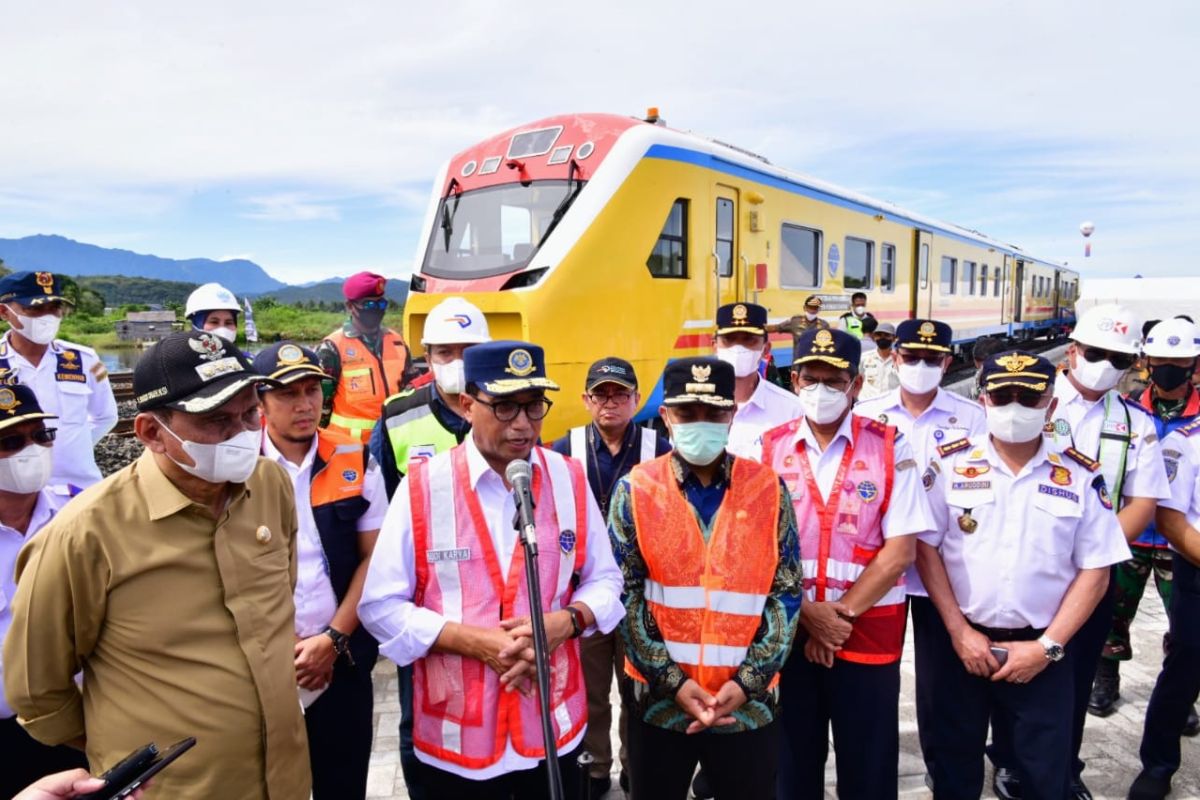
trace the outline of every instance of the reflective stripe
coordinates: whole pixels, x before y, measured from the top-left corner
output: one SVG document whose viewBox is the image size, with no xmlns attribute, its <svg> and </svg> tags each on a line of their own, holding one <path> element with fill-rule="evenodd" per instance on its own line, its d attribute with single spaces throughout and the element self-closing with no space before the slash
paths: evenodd
<svg viewBox="0 0 1200 800">
<path fill-rule="evenodd" d="M 558 736 L 564 734 L 572 729 L 572 723 L 569 711 L 565 702 L 561 702 L 553 708 L 553 713 L 558 726 Z"/>
<path fill-rule="evenodd" d="M 548 458 L 542 457 L 540 464 L 550 482 L 559 531 L 575 530 L 576 522 L 576 506 L 569 469 L 563 459 L 552 457 Z M 560 560 L 556 590 L 550 601 L 550 607 L 555 610 L 561 608 L 573 575 L 576 556 L 575 547 L 566 553 L 561 546 L 556 549 Z M 576 547 L 584 540 L 583 533 L 576 531 Z M 569 724 L 564 730 L 569 729 Z"/>
<path fill-rule="evenodd" d="M 641 446 L 640 450 L 639 463 L 651 461 L 656 457 L 657 435 L 652 429 L 646 428 L 641 429 Z"/>
<path fill-rule="evenodd" d="M 430 509 L 440 516 L 444 515 L 445 524 L 436 524 L 429 526 L 430 536 L 429 549 L 444 551 L 457 549 L 457 528 L 456 511 L 453 496 L 453 479 L 448 475 L 435 475 L 432 469 L 429 475 Z M 432 562 L 442 596 L 442 617 L 460 623 L 463 618 L 463 602 L 460 570 L 458 562 L 449 560 Z M 450 752 L 462 754 L 461 725 L 448 719 L 442 719 L 442 746 Z M 444 459 L 437 464 L 438 472 L 449 472 L 451 467 L 450 459 Z"/>
<path fill-rule="evenodd" d="M 744 647 L 710 644 L 705 644 L 703 648 L 704 664 L 708 666 L 725 667 L 739 667 L 745 659 L 748 648 Z M 700 644 L 686 643 L 666 640 L 665 644 L 669 654 L 674 661 L 680 664 L 697 665 L 701 663 L 701 652 L 702 648 Z"/>
<path fill-rule="evenodd" d="M 353 431 L 361 431 L 373 429 L 377 420 L 362 418 L 348 417 L 335 413 L 331 413 L 330 418 L 330 424 L 345 429 Z"/>
<path fill-rule="evenodd" d="M 872 608 L 877 608 L 885 606 L 903 604 L 907 597 L 907 589 L 903 586 L 897 586 L 889 589 L 875 604 Z M 825 601 L 838 601 L 850 590 L 830 586 L 825 589 Z M 806 587 L 804 591 L 804 601 L 809 602 L 815 602 L 815 587 Z"/>
<path fill-rule="evenodd" d="M 646 578 L 645 583 L 645 598 L 650 601 L 669 608 L 684 609 L 709 609 L 716 612 L 739 615 L 760 616 L 765 605 L 766 596 L 747 593 L 712 590 L 706 593 L 703 587 L 687 586 L 664 586 L 656 581 Z"/>
<path fill-rule="evenodd" d="M 827 559 L 825 572 L 827 579 L 850 583 L 856 581 L 866 569 L 866 565 L 845 562 Z M 817 576 L 817 561 L 813 559 L 803 559 L 801 563 L 802 574 L 806 576 Z"/>
<path fill-rule="evenodd" d="M 586 427 L 578 427 L 573 429 L 569 433 L 569 439 L 570 455 L 575 458 L 582 460 L 586 464 L 587 453 L 586 442 Z"/>
</svg>

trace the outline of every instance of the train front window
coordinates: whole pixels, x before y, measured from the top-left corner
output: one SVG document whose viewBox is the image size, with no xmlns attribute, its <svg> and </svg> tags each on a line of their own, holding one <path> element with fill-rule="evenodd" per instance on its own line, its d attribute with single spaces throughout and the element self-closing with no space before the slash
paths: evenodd
<svg viewBox="0 0 1200 800">
<path fill-rule="evenodd" d="M 529 186 L 506 184 L 449 195 L 440 202 L 421 272 L 435 277 L 457 279 L 481 278 L 515 271 L 527 266 L 553 222 L 555 214 L 566 198 L 577 195 L 582 185 L 579 181 L 548 180 L 532 182 Z"/>
</svg>

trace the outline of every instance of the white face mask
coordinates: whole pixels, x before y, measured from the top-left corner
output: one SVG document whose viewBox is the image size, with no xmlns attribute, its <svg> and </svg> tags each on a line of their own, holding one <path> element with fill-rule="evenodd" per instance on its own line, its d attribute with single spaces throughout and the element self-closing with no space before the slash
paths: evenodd
<svg viewBox="0 0 1200 800">
<path fill-rule="evenodd" d="M 48 483 L 52 469 L 52 451 L 50 447 L 32 443 L 10 457 L 0 459 L 0 490 L 18 494 L 30 494 L 41 490 Z"/>
<path fill-rule="evenodd" d="M 257 464 L 262 438 L 261 432 L 257 430 L 243 431 L 220 443 L 214 444 L 198 443 L 184 440 L 159 421 L 162 427 L 180 442 L 185 453 L 195 462 L 195 466 L 185 465 L 171 458 L 179 467 L 190 474 L 207 482 L 216 484 L 227 483 L 243 483 L 251 476 Z"/>
<path fill-rule="evenodd" d="M 755 350 L 739 345 L 718 348 L 716 354 L 717 358 L 728 363 L 733 366 L 736 377 L 747 377 L 756 371 L 761 360 L 763 351 L 761 349 Z"/>
<path fill-rule="evenodd" d="M 1047 409 L 1043 408 L 1026 408 L 1015 401 L 1003 406 L 986 406 L 986 424 L 989 434 L 999 441 L 1014 444 L 1030 442 L 1041 436 L 1046 420 Z"/>
<path fill-rule="evenodd" d="M 57 335 L 62 321 L 60 317 L 54 314 L 48 314 L 37 317 L 32 317 L 17 313 L 10 305 L 10 310 L 17 318 L 22 328 L 17 332 L 28 340 L 40 345 L 47 345 L 53 342 Z"/>
<path fill-rule="evenodd" d="M 807 320 L 812 321 L 816 320 L 818 316 L 818 312 L 805 311 L 805 316 Z"/>
<path fill-rule="evenodd" d="M 463 359 L 457 359 L 445 364 L 434 363 L 430 364 L 437 386 L 444 392 L 451 395 L 461 394 L 465 389 L 465 365 Z"/>
<path fill-rule="evenodd" d="M 847 393 L 827 387 L 823 384 L 815 384 L 800 390 L 798 394 L 805 417 L 811 422 L 822 425 L 834 422 L 844 413 L 850 403 Z"/>
<path fill-rule="evenodd" d="M 214 334 L 226 341 L 232 343 L 236 341 L 237 335 L 236 330 L 226 327 L 218 327 L 207 332 Z"/>
<path fill-rule="evenodd" d="M 865 306 L 854 306 L 852 310 L 855 316 L 860 318 L 866 315 L 866 311 Z"/>
<path fill-rule="evenodd" d="M 942 366 L 930 366 L 921 361 L 911 364 L 902 361 L 898 367 L 898 376 L 901 386 L 910 393 L 918 395 L 923 395 L 935 390 L 939 385 L 943 376 Z"/>
<path fill-rule="evenodd" d="M 1076 353 L 1076 366 L 1070 373 L 1079 384 L 1094 392 L 1105 392 L 1115 387 L 1120 381 L 1125 371 L 1117 369 L 1108 361 L 1090 362 L 1085 359 L 1081 353 Z"/>
</svg>

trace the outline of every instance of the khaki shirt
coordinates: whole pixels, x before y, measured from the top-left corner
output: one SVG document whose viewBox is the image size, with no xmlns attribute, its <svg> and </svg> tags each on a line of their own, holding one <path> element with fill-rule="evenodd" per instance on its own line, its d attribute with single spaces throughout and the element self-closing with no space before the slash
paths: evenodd
<svg viewBox="0 0 1200 800">
<path fill-rule="evenodd" d="M 78 496 L 19 553 L 12 627 L 4 648 L 5 691 L 27 732 L 47 745 L 86 736 L 88 757 L 94 774 L 110 768 L 131 751 L 153 741 L 162 748 L 186 736 L 196 736 L 197 746 L 157 776 L 147 797 L 177 800 L 307 800 L 311 785 L 306 736 L 295 679 L 292 591 L 296 580 L 296 516 L 291 482 L 279 466 L 262 458 L 247 484 L 235 487 L 219 520 L 178 492 L 147 451 L 137 461 Z M 85 676 L 81 693 L 72 678 L 80 668 Z"/>
</svg>

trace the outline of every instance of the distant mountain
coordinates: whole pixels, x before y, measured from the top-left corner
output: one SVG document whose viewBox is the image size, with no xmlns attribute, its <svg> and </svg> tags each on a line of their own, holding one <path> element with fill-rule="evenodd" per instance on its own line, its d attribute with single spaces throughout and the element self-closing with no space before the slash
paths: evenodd
<svg viewBox="0 0 1200 800">
<path fill-rule="evenodd" d="M 259 294 L 281 288 L 287 285 L 268 275 L 262 267 L 251 261 L 243 259 L 223 261 L 201 258 L 178 260 L 85 244 L 58 235 L 37 235 L 16 239 L 0 239 L 0 257 L 9 269 L 50 271 L 73 275 L 121 275 L 200 284 L 215 280 L 238 295 Z"/>
<path fill-rule="evenodd" d="M 309 301 L 342 303 L 344 299 L 342 292 L 343 278 L 336 278 L 318 283 L 298 286 L 288 286 L 263 293 L 264 298 L 268 296 L 283 304 L 296 304 Z M 403 305 L 406 301 L 409 283 L 402 279 L 392 279 L 387 282 L 386 296 L 394 304 Z"/>
</svg>

